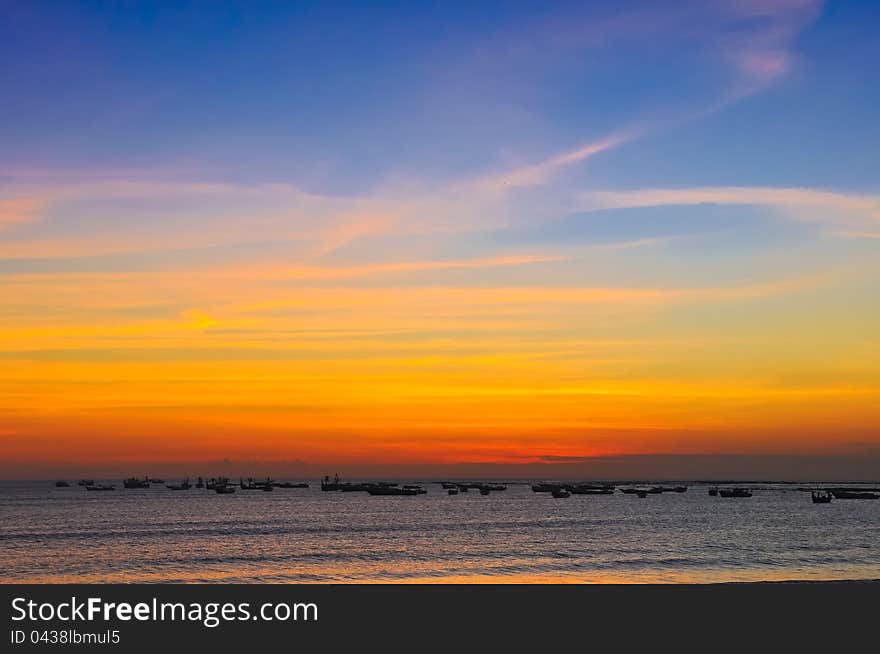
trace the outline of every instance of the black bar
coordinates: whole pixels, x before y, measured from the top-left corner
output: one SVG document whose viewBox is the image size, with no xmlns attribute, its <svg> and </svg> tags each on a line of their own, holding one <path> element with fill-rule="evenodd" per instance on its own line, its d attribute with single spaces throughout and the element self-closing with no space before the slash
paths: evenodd
<svg viewBox="0 0 880 654">
<path fill-rule="evenodd" d="M 304 647 L 348 651 L 544 651 L 601 647 L 618 650 L 696 647 L 707 650 L 735 646 L 763 653 L 772 642 L 788 651 L 797 644 L 833 652 L 871 642 L 880 610 L 880 584 L 873 582 L 829 582 L 698 585 L 569 586 L 561 585 L 197 585 L 1 585 L 7 630 L 0 651 L 114 650 L 123 652 L 236 651 L 293 651 Z M 202 619 L 153 621 L 121 620 L 111 611 L 110 619 L 59 621 L 14 620 L 28 602 L 57 604 L 101 598 L 101 608 L 110 603 L 179 603 L 198 606 Z M 298 620 L 235 619 L 206 627 L 207 606 L 246 603 L 252 613 L 270 602 L 269 617 L 277 604 L 315 606 L 316 612 L 300 612 Z M 119 644 L 54 644 L 30 641 L 52 631 L 96 635 L 118 631 Z M 16 631 L 26 641 L 15 645 Z"/>
</svg>

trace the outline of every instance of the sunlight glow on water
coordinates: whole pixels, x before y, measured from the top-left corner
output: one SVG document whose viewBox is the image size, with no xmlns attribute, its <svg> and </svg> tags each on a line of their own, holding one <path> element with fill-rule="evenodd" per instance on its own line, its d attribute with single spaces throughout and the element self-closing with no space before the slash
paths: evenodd
<svg viewBox="0 0 880 654">
<path fill-rule="evenodd" d="M 880 501 L 836 501 L 828 505 L 812 505 L 809 494 L 782 487 L 756 491 L 751 499 L 709 498 L 704 487 L 640 499 L 630 495 L 580 496 L 557 500 L 519 484 L 485 497 L 475 492 L 450 496 L 431 483 L 428 495 L 409 497 L 375 497 L 360 493 L 322 493 L 315 483 L 310 489 L 277 489 L 274 493 L 244 492 L 223 496 L 200 489 L 178 492 L 165 489 L 125 490 L 108 493 L 88 493 L 82 487 L 56 488 L 49 482 L 0 482 L 0 579 L 5 582 L 347 582 L 397 583 L 498 582 L 709 582 L 781 580 L 880 579 Z"/>
</svg>

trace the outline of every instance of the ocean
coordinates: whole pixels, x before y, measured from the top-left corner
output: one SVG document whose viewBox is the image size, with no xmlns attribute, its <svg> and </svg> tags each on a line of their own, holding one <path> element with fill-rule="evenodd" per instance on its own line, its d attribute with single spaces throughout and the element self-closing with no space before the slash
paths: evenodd
<svg viewBox="0 0 880 654">
<path fill-rule="evenodd" d="M 82 487 L 56 488 L 53 482 L 0 482 L 0 580 L 7 583 L 107 582 L 238 583 L 327 582 L 354 583 L 541 582 L 690 583 L 754 581 L 880 579 L 880 500 L 836 500 L 829 504 L 812 504 L 810 494 L 787 484 L 760 484 L 750 499 L 709 497 L 706 485 L 690 485 L 687 492 L 638 497 L 634 495 L 580 496 L 554 500 L 548 493 L 533 493 L 528 483 L 511 483 L 507 490 L 484 496 L 475 491 L 451 496 L 437 484 L 427 483 L 428 495 L 402 497 L 321 491 L 316 481 L 307 489 L 277 489 L 273 492 L 243 491 L 224 496 L 201 488 L 175 492 L 162 486 L 145 489 L 123 489 L 120 480 L 103 480 L 118 487 L 113 492 L 88 492 Z"/>
</svg>

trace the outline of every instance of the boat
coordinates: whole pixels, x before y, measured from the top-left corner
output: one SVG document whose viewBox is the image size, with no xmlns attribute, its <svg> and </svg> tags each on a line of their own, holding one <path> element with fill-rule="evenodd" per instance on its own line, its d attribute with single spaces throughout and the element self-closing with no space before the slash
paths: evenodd
<svg viewBox="0 0 880 654">
<path fill-rule="evenodd" d="M 718 492 L 719 496 L 725 498 L 747 498 L 752 497 L 752 493 L 749 489 L 745 488 L 731 488 L 727 489 L 720 489 Z"/>
<path fill-rule="evenodd" d="M 413 490 L 416 491 L 416 494 L 427 494 L 427 490 L 422 487 L 423 486 L 412 484 L 407 485 L 403 485 L 403 489 Z"/>
<path fill-rule="evenodd" d="M 261 490 L 264 492 L 270 492 L 274 491 L 274 488 L 272 484 L 267 484 L 263 485 Z"/>
<path fill-rule="evenodd" d="M 481 487 L 479 490 L 481 495 L 489 495 L 491 491 L 490 488 L 486 487 Z"/>
<path fill-rule="evenodd" d="M 650 491 L 646 490 L 637 490 L 636 493 L 637 497 L 642 498 L 646 498 Z"/>
<path fill-rule="evenodd" d="M 503 484 L 482 484 L 480 489 L 485 488 L 491 491 L 503 491 L 507 490 L 507 486 Z"/>
<path fill-rule="evenodd" d="M 453 488 L 448 488 L 447 491 L 449 495 L 455 495 L 459 494 L 459 489 L 456 487 L 451 487 Z"/>
<path fill-rule="evenodd" d="M 687 486 L 674 486 L 672 490 L 677 493 L 683 493 L 687 492 L 688 488 Z"/>
<path fill-rule="evenodd" d="M 338 473 L 331 482 L 330 477 L 325 475 L 321 482 L 321 491 L 337 491 L 341 490 L 341 484 Z"/>
<path fill-rule="evenodd" d="M 141 489 L 150 487 L 150 482 L 149 478 L 140 479 L 132 477 L 123 481 L 124 488 L 129 489 Z"/>
<path fill-rule="evenodd" d="M 570 497 L 571 493 L 564 488 L 560 487 L 556 487 L 550 492 L 553 498 L 561 499 Z"/>
<path fill-rule="evenodd" d="M 68 487 L 71 485 L 66 481 L 56 481 L 55 484 L 56 487 Z"/>
<path fill-rule="evenodd" d="M 178 484 L 169 484 L 165 486 L 169 489 L 177 491 L 182 490 L 188 490 L 191 488 L 191 484 L 189 482 L 188 478 Z"/>
<path fill-rule="evenodd" d="M 543 483 L 536 483 L 531 486 L 533 492 L 551 492 L 560 486 L 559 484 Z"/>
<path fill-rule="evenodd" d="M 619 489 L 622 493 L 627 494 L 636 494 L 640 492 L 640 489 L 636 488 L 621 488 Z"/>
<path fill-rule="evenodd" d="M 79 486 L 84 486 L 86 487 L 94 485 L 94 481 L 92 480 L 81 479 L 78 483 Z"/>
<path fill-rule="evenodd" d="M 224 477 L 213 478 L 213 477 L 205 483 L 205 488 L 208 490 L 215 490 L 219 486 L 230 486 L 230 482 L 228 478 Z"/>
<path fill-rule="evenodd" d="M 272 485 L 277 488 L 309 488 L 309 484 L 305 482 L 301 483 L 285 482 L 276 482 Z"/>
<path fill-rule="evenodd" d="M 711 487 L 708 491 L 708 495 L 711 496 L 718 496 L 720 490 L 716 487 Z"/>
<path fill-rule="evenodd" d="M 91 491 L 112 491 L 116 489 L 114 485 L 96 484 L 90 484 L 86 486 L 86 490 Z"/>
<path fill-rule="evenodd" d="M 816 504 L 825 503 L 830 503 L 833 497 L 831 493 L 826 491 L 814 491 L 811 493 L 812 503 Z"/>
<path fill-rule="evenodd" d="M 203 488 L 205 487 L 205 483 L 202 477 L 200 476 L 199 476 L 196 484 L 195 485 L 196 488 Z"/>
<path fill-rule="evenodd" d="M 366 483 L 362 483 L 348 482 L 340 484 L 339 490 L 343 492 L 367 492 L 371 488 L 382 485 L 383 484 Z"/>
<path fill-rule="evenodd" d="M 835 499 L 880 499 L 880 494 L 872 492 L 841 489 L 835 489 L 830 491 Z"/>
<path fill-rule="evenodd" d="M 235 494 L 236 490 L 235 486 L 228 484 L 223 484 L 215 483 L 214 487 L 214 491 L 218 494 Z"/>
<path fill-rule="evenodd" d="M 376 485 L 368 489 L 367 492 L 371 495 L 384 496 L 413 496 L 425 493 L 425 491 L 419 487 L 409 486 L 411 487 L 385 486 Z"/>
</svg>

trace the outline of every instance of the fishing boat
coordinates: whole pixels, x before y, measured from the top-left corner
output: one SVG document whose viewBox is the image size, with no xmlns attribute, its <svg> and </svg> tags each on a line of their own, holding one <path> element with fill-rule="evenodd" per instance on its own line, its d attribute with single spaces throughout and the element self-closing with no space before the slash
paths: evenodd
<svg viewBox="0 0 880 654">
<path fill-rule="evenodd" d="M 552 489 L 551 493 L 552 497 L 558 499 L 569 498 L 571 494 L 567 489 L 560 487 Z"/>
<path fill-rule="evenodd" d="M 831 493 L 826 491 L 813 491 L 811 494 L 812 499 L 812 503 L 817 504 L 826 503 L 830 503 L 833 497 Z"/>
<path fill-rule="evenodd" d="M 487 488 L 491 491 L 503 491 L 507 490 L 507 486 L 503 484 L 483 484 L 482 487 Z"/>
<path fill-rule="evenodd" d="M 274 491 L 274 488 L 272 484 L 266 484 L 262 486 L 261 490 L 264 492 L 270 492 Z"/>
<path fill-rule="evenodd" d="M 71 485 L 66 481 L 56 481 L 55 484 L 56 487 L 68 487 Z"/>
<path fill-rule="evenodd" d="M 840 489 L 836 489 L 831 491 L 835 499 L 876 499 L 880 498 L 880 494 L 872 492 Z"/>
<path fill-rule="evenodd" d="M 424 490 L 419 487 L 377 486 L 370 487 L 367 492 L 371 495 L 384 496 L 413 496 L 423 494 Z"/>
<path fill-rule="evenodd" d="M 410 484 L 405 486 L 404 484 L 403 489 L 408 490 L 412 490 L 416 491 L 416 494 L 427 494 L 427 490 L 421 486 L 414 484 Z"/>
<path fill-rule="evenodd" d="M 112 491 L 116 489 L 114 485 L 96 484 L 90 484 L 86 486 L 86 490 L 91 491 Z"/>
<path fill-rule="evenodd" d="M 223 484 L 215 483 L 214 487 L 214 491 L 218 494 L 235 494 L 236 490 L 235 486 L 225 483 Z"/>
<path fill-rule="evenodd" d="M 330 477 L 325 475 L 321 482 L 321 491 L 337 491 L 341 490 L 341 483 L 338 474 L 331 481 Z"/>
<path fill-rule="evenodd" d="M 94 485 L 94 480 L 91 480 L 81 479 L 78 483 L 79 486 L 84 486 L 86 487 Z"/>
<path fill-rule="evenodd" d="M 636 494 L 640 492 L 640 489 L 636 488 L 621 488 L 619 489 L 622 493 L 627 494 Z"/>
<path fill-rule="evenodd" d="M 191 488 L 191 484 L 189 482 L 188 478 L 184 480 L 179 484 L 169 484 L 165 486 L 169 489 L 177 491 L 184 490 L 188 490 Z"/>
<path fill-rule="evenodd" d="M 716 487 L 711 487 L 708 491 L 708 495 L 711 496 L 718 496 L 720 490 Z"/>
<path fill-rule="evenodd" d="M 752 497 L 752 493 L 749 489 L 745 488 L 731 488 L 727 489 L 720 489 L 718 492 L 719 496 L 725 498 L 748 498 Z"/>
<path fill-rule="evenodd" d="M 687 492 L 688 488 L 687 486 L 677 486 L 673 487 L 672 491 L 678 493 L 683 493 Z"/>
<path fill-rule="evenodd" d="M 132 477 L 123 481 L 124 488 L 129 489 L 141 489 L 150 487 L 150 482 L 149 478 L 140 479 Z"/>
<path fill-rule="evenodd" d="M 309 488 L 309 484 L 305 482 L 301 483 L 285 482 L 273 482 L 274 487 L 279 488 L 285 488 L 289 489 L 298 488 Z"/>
</svg>

